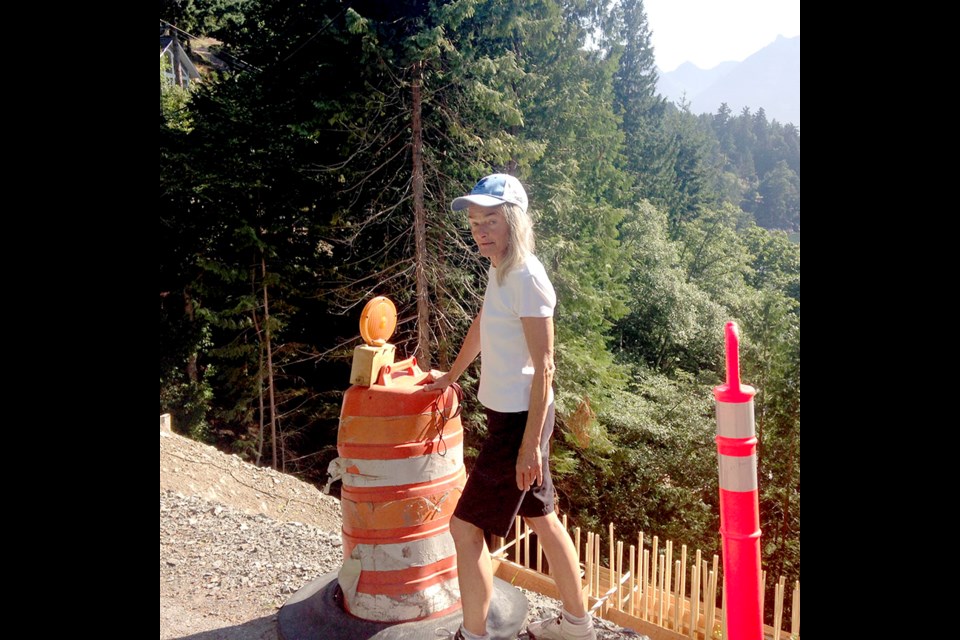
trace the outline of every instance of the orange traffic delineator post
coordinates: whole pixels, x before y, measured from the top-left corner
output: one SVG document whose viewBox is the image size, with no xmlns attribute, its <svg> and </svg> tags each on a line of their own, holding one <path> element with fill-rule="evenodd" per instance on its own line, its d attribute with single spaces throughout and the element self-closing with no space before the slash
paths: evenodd
<svg viewBox="0 0 960 640">
<path fill-rule="evenodd" d="M 726 367 L 727 382 L 714 388 L 717 416 L 717 436 L 723 569 L 727 637 L 731 640 L 763 640 L 759 512 L 754 404 L 755 388 L 740 383 L 738 326 L 730 321 L 725 326 Z"/>
</svg>

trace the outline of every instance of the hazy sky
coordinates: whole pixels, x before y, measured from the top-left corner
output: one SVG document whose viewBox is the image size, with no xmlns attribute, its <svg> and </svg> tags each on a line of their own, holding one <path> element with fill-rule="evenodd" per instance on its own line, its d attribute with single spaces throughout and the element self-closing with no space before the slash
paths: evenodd
<svg viewBox="0 0 960 640">
<path fill-rule="evenodd" d="M 800 36 L 800 0 L 643 0 L 658 68 L 665 72 L 673 71 L 684 62 L 689 61 L 702 69 L 709 69 L 724 61 L 740 61 L 774 41 L 779 34 L 788 37 Z"/>
</svg>

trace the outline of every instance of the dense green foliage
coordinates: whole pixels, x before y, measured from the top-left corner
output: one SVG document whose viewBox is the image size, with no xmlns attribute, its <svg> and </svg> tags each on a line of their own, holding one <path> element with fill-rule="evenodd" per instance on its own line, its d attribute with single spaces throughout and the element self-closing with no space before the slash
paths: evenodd
<svg viewBox="0 0 960 640">
<path fill-rule="evenodd" d="M 245 11 L 254 4 L 254 0 L 160 0 L 160 21 L 172 24 L 181 30 L 195 36 L 221 36 L 231 25 L 235 25 L 245 20 Z"/>
<path fill-rule="evenodd" d="M 764 228 L 800 231 L 800 132 L 793 124 L 782 125 L 776 121 L 768 122 L 762 106 L 753 114 L 746 108 L 737 117 L 731 117 L 731 110 L 724 103 L 716 114 L 700 116 L 701 127 L 709 131 L 713 140 L 709 157 L 718 178 L 714 188 L 721 199 L 739 207 L 752 215 L 756 224 Z"/>
<path fill-rule="evenodd" d="M 160 410 L 173 412 L 176 428 L 319 483 L 335 451 L 337 421 L 362 305 L 374 295 L 388 295 L 398 306 L 397 352 L 444 369 L 452 360 L 482 296 L 485 266 L 476 255 L 462 217 L 449 211 L 449 202 L 490 171 L 511 171 L 527 185 L 538 234 L 538 250 L 559 294 L 556 321 L 558 434 L 553 457 L 562 510 L 596 531 L 611 521 L 626 538 L 642 530 L 713 554 L 720 545 L 713 387 L 724 381 L 723 326 L 729 319 L 740 323 L 743 380 L 755 387 L 764 567 L 774 575 L 799 579 L 799 246 L 775 229 L 799 230 L 799 131 L 757 113 L 694 115 L 656 95 L 653 54 L 642 0 L 435 1 L 161 2 L 162 20 L 182 20 L 197 35 L 216 34 L 232 54 L 248 63 L 244 70 L 212 76 L 189 96 L 161 90 Z M 468 452 L 483 433 L 473 396 L 476 369 L 461 381 L 468 395 Z M 587 420 L 574 418 L 587 399 L 595 414 Z M 418 206 L 426 211 L 423 238 L 417 238 Z M 417 291 L 427 296 L 428 316 L 417 305 Z"/>
</svg>

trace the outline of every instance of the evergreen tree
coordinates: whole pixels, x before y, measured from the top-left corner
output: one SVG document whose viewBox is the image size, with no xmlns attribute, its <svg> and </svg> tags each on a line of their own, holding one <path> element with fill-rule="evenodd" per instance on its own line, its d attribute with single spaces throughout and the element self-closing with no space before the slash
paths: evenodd
<svg viewBox="0 0 960 640">
<path fill-rule="evenodd" d="M 254 4 L 252 0 L 160 0 L 160 13 L 161 23 L 165 22 L 193 36 L 210 36 L 217 37 L 223 35 L 224 30 L 228 29 L 244 20 L 245 12 Z"/>
<path fill-rule="evenodd" d="M 624 263 L 628 266 L 630 313 L 617 324 L 617 356 L 636 367 L 672 374 L 680 370 L 695 373 L 707 362 L 711 363 L 715 357 L 718 329 L 724 321 L 724 309 L 697 287 L 682 259 L 685 248 L 681 243 L 671 240 L 666 213 L 646 203 L 633 211 L 621 227 Z"/>
<path fill-rule="evenodd" d="M 706 153 L 713 158 L 708 164 L 715 168 L 715 174 L 705 173 L 706 180 L 713 182 L 712 190 L 720 200 L 736 205 L 752 215 L 757 224 L 770 229 L 799 229 L 800 217 L 799 189 L 800 183 L 800 147 L 799 130 L 793 125 L 782 126 L 777 121 L 767 122 L 763 109 L 752 115 L 746 107 L 737 118 L 731 118 L 729 109 L 723 104 L 716 115 L 704 119 L 717 141 L 715 149 Z M 702 145 L 701 149 L 709 149 L 708 145 Z M 717 176 L 711 180 L 710 175 Z"/>
<path fill-rule="evenodd" d="M 462 215 L 449 212 L 449 203 L 489 172 L 516 174 L 528 188 L 541 257 L 559 294 L 556 322 L 558 432 L 554 460 L 561 505 L 581 524 L 655 533 L 711 552 L 719 543 L 711 387 L 722 381 L 722 327 L 730 318 L 742 323 L 744 380 L 757 386 L 765 567 L 799 575 L 799 247 L 751 223 L 799 225 L 799 131 L 746 110 L 734 117 L 726 107 L 700 119 L 659 99 L 643 3 L 584 0 L 405 2 L 318 2 L 295 6 L 277 0 L 250 4 L 243 22 L 226 22 L 218 32 L 250 69 L 213 80 L 189 100 L 161 109 L 161 410 L 178 409 L 199 436 L 207 423 L 245 453 L 307 475 L 335 456 L 336 425 L 361 306 L 375 294 L 389 295 L 399 306 L 398 351 L 446 369 L 480 305 L 486 264 L 476 254 Z M 475 399 L 467 398 L 468 452 L 480 431 Z M 472 371 L 461 382 L 470 394 Z"/>
<path fill-rule="evenodd" d="M 625 168 L 633 178 L 637 195 L 662 206 L 669 205 L 674 184 L 674 168 L 679 152 L 672 138 L 662 127 L 668 103 L 655 91 L 658 78 L 650 32 L 642 0 L 625 0 L 614 7 L 614 34 L 610 55 L 618 64 L 614 82 L 615 110 L 621 118 L 624 137 Z"/>
<path fill-rule="evenodd" d="M 788 585 L 800 577 L 800 264 L 799 247 L 788 240 L 785 233 L 767 231 L 753 226 L 743 236 L 752 258 L 752 273 L 748 281 L 758 293 L 752 306 L 743 313 L 742 334 L 746 338 L 741 361 L 743 379 L 756 388 L 755 414 L 758 443 L 757 451 L 763 564 L 769 575 L 784 576 Z M 774 588 L 770 584 L 766 601 L 770 604 Z M 773 606 L 767 605 L 768 615 Z"/>
<path fill-rule="evenodd" d="M 161 217 L 161 228 L 187 241 L 175 243 L 187 250 L 167 261 L 161 256 L 161 281 L 170 273 L 170 289 L 190 299 L 198 333 L 210 332 L 212 345 L 200 358 L 199 371 L 218 376 L 215 425 L 243 435 L 238 444 L 254 450 L 253 458 L 262 454 L 265 428 L 269 425 L 268 451 L 276 466 L 284 466 L 283 449 L 291 443 L 282 434 L 292 435 L 310 421 L 297 410 L 307 393 L 293 363 L 310 354 L 309 339 L 299 327 L 284 336 L 285 329 L 304 303 L 317 267 L 330 257 L 322 238 L 324 209 L 317 206 L 318 176 L 307 171 L 297 156 L 314 145 L 289 123 L 294 103 L 282 100 L 288 96 L 287 68 L 265 67 L 208 85 L 195 94 L 192 109 L 196 127 L 180 140 L 182 156 L 161 157 L 161 205 L 168 217 Z"/>
<path fill-rule="evenodd" d="M 785 161 L 780 160 L 774 168 L 763 177 L 758 190 L 759 202 L 755 210 L 755 216 L 757 224 L 768 229 L 779 229 L 792 230 L 799 229 L 800 223 L 800 200 L 799 177 L 790 170 Z"/>
<path fill-rule="evenodd" d="M 660 199 L 669 213 L 671 236 L 676 238 L 683 223 L 695 220 L 704 208 L 713 206 L 718 199 L 710 187 L 718 181 L 718 169 L 712 165 L 710 159 L 713 154 L 714 137 L 710 128 L 691 113 L 687 104 L 682 104 L 680 108 L 670 107 L 662 125 L 663 131 L 672 138 L 673 157 L 671 190 Z"/>
</svg>

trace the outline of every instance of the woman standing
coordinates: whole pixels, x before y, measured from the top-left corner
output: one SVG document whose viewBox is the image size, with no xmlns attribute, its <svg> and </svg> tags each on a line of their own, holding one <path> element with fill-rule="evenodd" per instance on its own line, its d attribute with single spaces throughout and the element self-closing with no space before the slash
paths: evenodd
<svg viewBox="0 0 960 640">
<path fill-rule="evenodd" d="M 547 557 L 564 606 L 559 616 L 528 625 L 528 634 L 537 640 L 593 640 L 597 636 L 583 602 L 579 568 L 573 543 L 555 514 L 553 485 L 549 468 L 549 442 L 554 427 L 553 360 L 555 291 L 540 261 L 533 255 L 534 239 L 526 192 L 516 177 L 496 173 L 480 180 L 470 194 L 453 200 L 453 211 L 467 210 L 471 232 L 481 255 L 491 261 L 483 305 L 468 332 L 449 373 L 437 374 L 425 390 L 441 390 L 454 383 L 478 355 L 482 354 L 478 399 L 485 406 L 489 433 L 463 491 L 449 526 L 456 547 L 463 622 L 454 640 L 481 640 L 488 638 L 486 622 L 493 591 L 492 568 L 484 532 L 506 536 L 517 514 L 524 517 L 537 536 Z"/>
</svg>

